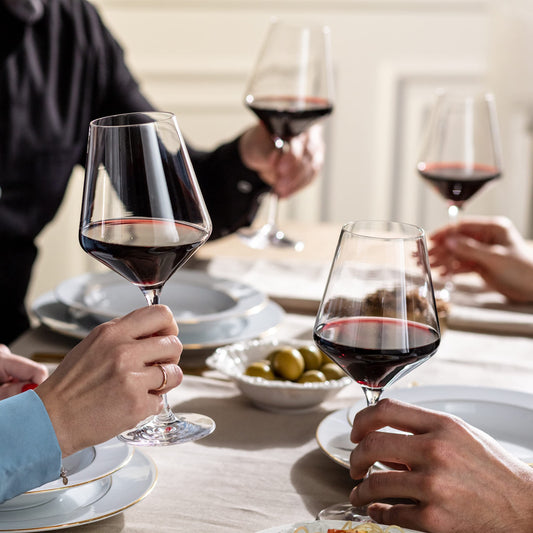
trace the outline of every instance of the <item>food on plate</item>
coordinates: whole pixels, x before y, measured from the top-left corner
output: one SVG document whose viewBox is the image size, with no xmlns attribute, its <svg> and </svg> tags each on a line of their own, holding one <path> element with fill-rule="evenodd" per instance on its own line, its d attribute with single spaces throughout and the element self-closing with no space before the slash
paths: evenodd
<svg viewBox="0 0 533 533">
<path fill-rule="evenodd" d="M 379 289 L 369 295 L 359 303 L 361 309 L 359 314 L 363 315 L 379 317 L 398 318 L 398 313 L 395 306 L 396 299 L 394 290 Z M 407 315 L 408 319 L 415 322 L 425 322 L 427 314 L 432 312 L 428 305 L 427 300 L 419 294 L 417 290 L 410 290 L 405 296 Z M 354 301 L 339 297 L 329 300 L 327 304 L 328 312 L 341 316 L 345 315 L 347 312 L 354 313 Z M 441 330 L 446 326 L 446 322 L 450 311 L 450 307 L 449 303 L 436 297 L 436 304 Z M 402 307 L 401 312 L 405 312 Z M 404 290 L 400 288 L 397 290 Z"/>
<path fill-rule="evenodd" d="M 277 349 L 273 354 L 270 354 L 272 363 L 272 370 L 280 377 L 293 381 L 298 380 L 305 370 L 305 362 L 304 358 L 299 350 L 288 346 Z"/>
<path fill-rule="evenodd" d="M 303 383 L 318 383 L 345 378 L 345 373 L 314 345 L 310 344 L 297 348 L 290 346 L 281 346 L 268 353 L 265 359 L 248 364 L 244 371 L 245 375 L 262 378 L 268 380 L 282 380 Z"/>
<path fill-rule="evenodd" d="M 298 383 L 315 382 L 325 382 L 326 380 L 324 373 L 319 370 L 308 370 L 303 373 L 298 380 Z"/>
<path fill-rule="evenodd" d="M 381 526 L 378 524 L 368 522 L 346 529 L 339 529 L 331 528 L 327 530 L 327 533 L 402 533 L 404 530 L 398 526 L 393 525 L 391 526 Z"/>
<path fill-rule="evenodd" d="M 254 377 L 260 377 L 267 380 L 274 380 L 275 377 L 270 365 L 270 361 L 265 360 L 262 360 L 251 363 L 246 369 L 245 372 L 246 375 Z"/>
</svg>

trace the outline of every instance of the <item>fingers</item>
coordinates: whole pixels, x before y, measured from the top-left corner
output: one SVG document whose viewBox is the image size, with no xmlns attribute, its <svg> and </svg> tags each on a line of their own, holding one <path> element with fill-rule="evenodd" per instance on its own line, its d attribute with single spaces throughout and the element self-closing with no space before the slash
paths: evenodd
<svg viewBox="0 0 533 533">
<path fill-rule="evenodd" d="M 364 436 L 370 432 L 389 426 L 404 431 L 415 434 L 424 433 L 435 427 L 442 416 L 432 411 L 396 400 L 386 398 L 379 401 L 376 405 L 363 409 L 357 413 L 354 419 L 351 435 L 351 440 L 356 443 L 361 441 Z"/>
<path fill-rule="evenodd" d="M 120 328 L 123 334 L 133 339 L 137 339 L 154 335 L 178 335 L 178 328 L 173 315 L 169 308 L 163 305 L 152 305 L 143 307 L 136 310 L 121 318 L 112 321 L 116 328 Z"/>
<path fill-rule="evenodd" d="M 414 505 L 404 504 L 391 505 L 383 503 L 375 503 L 367 507 L 368 513 L 371 518 L 378 523 L 387 525 L 398 524 L 402 524 L 403 527 L 418 530 L 422 530 L 422 526 L 414 511 L 418 508 Z"/>
<path fill-rule="evenodd" d="M 176 364 L 156 364 L 146 369 L 148 382 L 147 386 L 147 390 L 153 394 L 160 395 L 165 394 L 180 384 L 183 378 L 183 373 L 180 367 Z"/>
<path fill-rule="evenodd" d="M 12 382 L 26 384 L 31 383 L 40 384 L 47 378 L 48 374 L 46 367 L 27 358 L 13 354 L 10 351 L 5 345 L 0 345 L 0 383 Z M 8 387 L 15 394 L 21 391 L 21 386 Z"/>
</svg>

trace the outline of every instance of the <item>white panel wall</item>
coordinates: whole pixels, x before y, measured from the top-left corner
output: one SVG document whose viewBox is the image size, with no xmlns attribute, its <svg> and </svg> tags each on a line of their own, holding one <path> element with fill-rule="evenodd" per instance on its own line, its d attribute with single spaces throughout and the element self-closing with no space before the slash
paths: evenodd
<svg viewBox="0 0 533 533">
<path fill-rule="evenodd" d="M 126 50 L 128 61 L 147 94 L 159 108 L 174 111 L 189 142 L 205 149 L 234 136 L 255 120 L 241 103 L 245 84 L 271 16 L 325 23 L 331 27 L 337 84 L 336 109 L 327 124 L 327 163 L 322 177 L 316 184 L 283 205 L 282 217 L 304 220 L 327 220 L 341 223 L 356 218 L 393 218 L 418 223 L 430 230 L 446 220 L 444 202 L 414 173 L 418 144 L 429 105 L 438 86 L 483 88 L 489 65 L 493 80 L 497 80 L 502 63 L 491 62 L 490 52 L 495 36 L 490 0 L 112 0 L 98 0 L 101 14 Z M 528 230 L 530 194 L 528 118 L 521 107 L 504 106 L 506 177 L 472 201 L 466 212 L 510 214 L 522 231 Z M 78 183 L 71 188 L 59 222 L 47 229 L 41 240 L 42 251 L 29 299 L 52 287 L 60 280 L 96 265 L 79 251 L 76 235 L 81 189 Z M 68 252 L 65 259 L 58 259 L 57 244 Z"/>
</svg>

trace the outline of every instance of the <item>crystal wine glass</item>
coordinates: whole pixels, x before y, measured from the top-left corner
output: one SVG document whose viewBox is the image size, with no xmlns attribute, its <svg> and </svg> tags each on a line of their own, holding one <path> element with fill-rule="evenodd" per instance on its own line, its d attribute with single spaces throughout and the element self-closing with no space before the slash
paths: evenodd
<svg viewBox="0 0 533 533">
<path fill-rule="evenodd" d="M 85 178 L 79 236 L 81 247 L 89 254 L 139 288 L 150 305 L 159 303 L 160 293 L 165 283 L 210 236 L 212 225 L 175 117 L 172 113 L 145 112 L 116 115 L 97 119 L 90 124 Z M 166 395 L 163 395 L 164 408 L 161 413 L 118 437 L 131 444 L 144 446 L 167 445 L 195 440 L 205 437 L 215 429 L 215 423 L 208 417 L 192 413 L 175 415 L 170 409 Z"/>
<path fill-rule="evenodd" d="M 275 147 L 281 152 L 289 150 L 289 143 L 292 138 L 302 133 L 318 120 L 330 114 L 333 109 L 333 80 L 330 47 L 330 33 L 328 27 L 291 24 L 275 19 L 271 24 L 246 90 L 245 105 L 264 123 L 270 134 Z M 237 233 L 250 247 L 261 249 L 271 246 L 290 248 L 300 251 L 304 246 L 303 242 L 294 240 L 286 236 L 278 226 L 278 196 L 274 193 L 270 193 L 266 223 L 259 229 L 243 228 Z"/>
<path fill-rule="evenodd" d="M 502 161 L 499 131 L 494 96 L 489 93 L 475 96 L 469 95 L 451 94 L 443 91 L 438 94 L 430 119 L 417 166 L 418 173 L 448 202 L 448 213 L 450 225 L 456 223 L 463 205 L 487 183 L 499 177 L 502 171 Z M 443 290 L 439 291 L 439 297 L 448 301 L 454 284 L 449 276 L 445 281 Z"/>
<path fill-rule="evenodd" d="M 436 351 L 440 342 L 440 330 L 430 270 L 424 231 L 419 227 L 398 222 L 364 220 L 349 223 L 343 226 L 313 331 L 314 340 L 318 347 L 346 372 L 352 379 L 361 385 L 368 405 L 376 404 L 385 388 L 430 358 Z M 326 520 L 368 520 L 365 508 L 354 508 L 348 502 L 326 508 L 319 513 L 319 518 Z"/>
</svg>

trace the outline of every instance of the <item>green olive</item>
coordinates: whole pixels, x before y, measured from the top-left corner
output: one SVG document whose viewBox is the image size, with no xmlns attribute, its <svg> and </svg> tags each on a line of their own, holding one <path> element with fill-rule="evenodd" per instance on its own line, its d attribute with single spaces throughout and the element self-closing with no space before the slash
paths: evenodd
<svg viewBox="0 0 533 533">
<path fill-rule="evenodd" d="M 326 376 L 319 370 L 306 370 L 301 376 L 298 380 L 298 383 L 317 382 L 326 382 Z"/>
<path fill-rule="evenodd" d="M 262 378 L 266 380 L 275 380 L 275 375 L 267 361 L 262 360 L 251 363 L 245 370 L 244 374 L 249 376 Z"/>
<path fill-rule="evenodd" d="M 275 373 L 284 378 L 294 381 L 300 377 L 304 371 L 305 367 L 304 359 L 301 353 L 295 348 L 289 346 L 285 346 L 278 349 L 273 356 L 272 363 L 272 367 Z"/>
<path fill-rule="evenodd" d="M 332 363 L 332 361 L 325 353 L 320 350 L 320 351 L 322 358 L 322 366 L 326 364 Z"/>
<path fill-rule="evenodd" d="M 298 348 L 304 359 L 305 365 L 305 370 L 319 370 L 322 365 L 322 354 L 316 346 L 312 345 L 306 345 Z"/>
<path fill-rule="evenodd" d="M 347 375 L 344 372 L 340 367 L 333 363 L 330 362 L 323 365 L 320 370 L 325 376 L 327 380 L 334 380 L 339 379 Z"/>
</svg>

